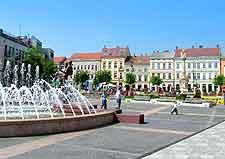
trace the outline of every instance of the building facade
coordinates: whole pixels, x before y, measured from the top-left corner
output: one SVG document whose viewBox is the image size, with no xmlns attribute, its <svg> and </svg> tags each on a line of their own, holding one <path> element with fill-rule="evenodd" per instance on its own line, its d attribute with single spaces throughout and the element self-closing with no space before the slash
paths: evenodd
<svg viewBox="0 0 225 159">
<path fill-rule="evenodd" d="M 65 61 L 68 59 L 65 57 L 58 56 L 53 58 L 53 62 L 57 65 L 58 69 L 58 71 L 63 70 L 64 72 L 65 68 Z"/>
<path fill-rule="evenodd" d="M 216 76 L 220 74 L 220 49 L 218 48 L 192 48 L 188 49 L 185 49 L 186 55 L 186 72 L 189 80 L 188 85 L 188 89 L 189 91 L 193 91 L 197 88 L 198 88 L 203 92 L 207 93 L 214 92 L 218 91 L 218 87 L 213 84 L 213 80 Z M 174 63 L 175 69 L 175 80 L 176 90 L 179 90 L 180 86 L 179 80 L 180 80 L 181 73 L 183 68 L 183 61 L 181 57 L 181 53 L 182 49 L 176 49 L 175 58 L 175 65 Z"/>
<path fill-rule="evenodd" d="M 174 52 L 164 51 L 165 52 L 160 52 L 156 51 L 158 52 L 153 52 L 150 56 L 150 60 L 149 64 L 150 64 L 149 74 L 150 78 L 154 76 L 158 76 L 163 80 L 163 84 L 160 85 L 160 89 L 163 89 L 164 91 L 168 91 L 168 92 L 172 90 L 173 87 L 174 89 Z M 156 91 L 157 87 L 151 84 L 150 85 L 150 90 L 155 91 Z"/>
<path fill-rule="evenodd" d="M 1 28 L 0 31 L 0 70 L 1 76 L 4 69 L 4 68 L 8 59 L 11 63 L 12 64 L 21 64 L 24 56 L 25 51 L 29 46 L 24 43 L 16 38 L 15 36 L 10 35 L 2 30 Z"/>
<path fill-rule="evenodd" d="M 130 51 L 128 47 L 124 48 L 117 47 L 115 48 L 108 48 L 104 47 L 102 50 L 101 65 L 101 69 L 103 70 L 107 70 L 111 71 L 112 77 L 112 83 L 116 85 L 123 85 L 124 73 L 125 72 L 124 69 L 126 60 L 129 55 L 130 57 Z"/>
<path fill-rule="evenodd" d="M 91 80 L 93 80 L 95 77 L 95 73 L 100 70 L 101 66 L 101 59 L 102 53 L 100 52 L 94 52 L 92 53 L 76 53 L 72 55 L 69 59 L 69 61 L 72 61 L 73 66 L 74 70 L 73 73 L 74 73 L 73 77 L 75 75 L 77 71 L 82 70 L 84 70 L 88 72 Z"/>
<path fill-rule="evenodd" d="M 131 56 L 127 57 L 127 59 L 125 63 L 124 69 L 125 71 L 124 80 L 125 82 L 126 73 L 131 72 L 135 74 L 136 76 L 136 83 L 132 87 L 139 91 L 149 89 L 149 82 L 150 78 L 149 73 L 149 65 L 150 59 L 149 61 L 149 56 L 145 55 L 147 56 Z"/>
</svg>

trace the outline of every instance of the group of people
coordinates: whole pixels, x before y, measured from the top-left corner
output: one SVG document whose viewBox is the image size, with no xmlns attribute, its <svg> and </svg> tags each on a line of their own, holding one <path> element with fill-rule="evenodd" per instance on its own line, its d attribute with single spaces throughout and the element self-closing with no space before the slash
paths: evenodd
<svg viewBox="0 0 225 159">
<path fill-rule="evenodd" d="M 121 89 L 123 88 L 119 87 L 117 90 L 115 95 L 116 101 L 118 105 L 118 109 L 121 109 L 121 103 L 122 97 L 122 93 Z M 105 90 L 104 90 L 102 94 L 101 95 L 102 104 L 101 105 L 101 109 L 103 109 L 107 110 L 107 94 Z"/>
</svg>

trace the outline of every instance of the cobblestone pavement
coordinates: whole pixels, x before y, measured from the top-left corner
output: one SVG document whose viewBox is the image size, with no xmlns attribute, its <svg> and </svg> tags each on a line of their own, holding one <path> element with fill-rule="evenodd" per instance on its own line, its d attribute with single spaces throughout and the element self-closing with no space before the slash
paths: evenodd
<svg viewBox="0 0 225 159">
<path fill-rule="evenodd" d="M 145 159 L 165 159 L 163 158 L 172 159 L 220 159 L 224 159 L 225 157 L 225 122 L 223 122 L 213 127 L 208 129 L 193 136 L 164 149 L 144 158 Z"/>
<path fill-rule="evenodd" d="M 171 108 L 169 106 L 155 105 L 151 105 L 148 103 L 143 103 L 122 103 L 123 113 L 145 113 L 145 124 L 133 124 L 119 123 L 96 129 L 89 130 L 82 132 L 74 132 L 43 136 L 18 138 L 0 138 L 0 159 L 10 158 L 11 159 L 47 159 L 51 158 L 58 159 L 82 159 L 80 158 L 89 159 L 132 159 L 144 157 L 152 153 L 151 157 L 163 151 L 158 151 L 163 148 L 211 126 L 223 121 L 225 118 L 225 109 L 223 106 L 214 108 L 209 108 L 185 107 L 179 108 L 180 115 L 170 115 L 169 112 Z M 220 145 L 209 146 L 206 150 L 201 148 L 205 143 L 210 145 L 206 137 L 203 143 L 198 137 L 194 140 L 201 145 L 200 146 L 190 147 L 180 150 L 180 148 L 175 148 L 176 152 L 187 152 L 186 149 L 198 150 L 195 152 L 203 152 L 207 150 L 212 153 L 214 152 L 209 149 L 214 146 L 219 147 Z M 115 100 L 110 100 L 108 103 L 109 107 L 115 107 L 116 105 Z M 209 137 L 216 141 L 210 133 L 208 133 Z M 166 158 L 168 157 L 158 155 L 159 157 Z M 180 142 L 181 143 L 188 141 L 188 139 Z M 95 102 L 100 103 L 97 99 Z M 214 128 L 218 129 L 219 125 Z M 172 156 L 170 152 L 169 157 Z M 184 158 L 183 156 L 177 158 Z M 225 134 L 223 130 L 223 135 Z"/>
</svg>

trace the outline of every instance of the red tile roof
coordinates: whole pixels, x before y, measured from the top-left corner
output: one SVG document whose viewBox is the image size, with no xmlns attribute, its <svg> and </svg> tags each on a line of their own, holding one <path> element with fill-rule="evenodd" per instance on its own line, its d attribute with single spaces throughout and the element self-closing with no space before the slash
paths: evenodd
<svg viewBox="0 0 225 159">
<path fill-rule="evenodd" d="M 124 48 L 117 47 L 115 48 L 104 48 L 102 49 L 103 55 L 104 58 L 109 57 L 126 57 L 130 55 L 130 52 L 128 47 Z"/>
<path fill-rule="evenodd" d="M 186 53 L 186 56 L 188 57 L 192 57 L 207 56 L 219 56 L 220 54 L 220 49 L 218 48 L 191 48 L 189 49 L 185 49 Z M 181 53 L 182 49 L 179 49 L 175 50 L 175 57 L 181 57 Z"/>
<path fill-rule="evenodd" d="M 54 57 L 53 61 L 55 62 L 53 63 L 60 64 L 58 63 L 62 63 L 68 58 L 64 57 Z"/>
<path fill-rule="evenodd" d="M 129 61 L 132 62 L 134 64 L 149 64 L 150 63 L 150 59 L 149 56 L 130 56 L 129 59 L 128 63 Z"/>
<path fill-rule="evenodd" d="M 87 60 L 96 59 L 100 59 L 102 55 L 102 53 L 100 52 L 96 52 L 94 53 L 76 53 L 72 55 L 69 59 L 72 60 Z"/>
</svg>

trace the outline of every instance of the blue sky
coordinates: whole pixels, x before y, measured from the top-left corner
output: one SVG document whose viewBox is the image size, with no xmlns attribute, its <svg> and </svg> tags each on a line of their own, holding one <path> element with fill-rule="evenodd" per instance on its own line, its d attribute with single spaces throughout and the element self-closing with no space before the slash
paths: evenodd
<svg viewBox="0 0 225 159">
<path fill-rule="evenodd" d="M 214 47 L 219 43 L 221 47 L 225 46 L 225 0 L 38 0 L 34 1 L 28 0 L 22 0 L 18 1 L 12 0 L 1 0 L 0 11 L 0 27 L 14 34 L 18 35 L 21 26 L 22 35 L 26 34 L 35 35 L 42 41 L 44 46 L 50 47 L 55 50 L 56 55 L 70 56 L 73 52 L 85 52 L 100 51 L 104 45 L 109 47 L 124 46 L 128 45 L 132 52 L 137 54 L 149 52 L 156 50 L 172 50 L 177 46 L 186 48 L 195 45 L 202 45 L 210 47 Z"/>
</svg>

